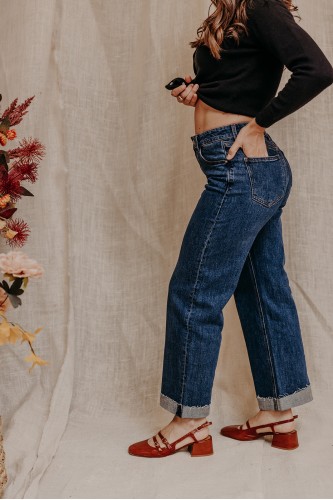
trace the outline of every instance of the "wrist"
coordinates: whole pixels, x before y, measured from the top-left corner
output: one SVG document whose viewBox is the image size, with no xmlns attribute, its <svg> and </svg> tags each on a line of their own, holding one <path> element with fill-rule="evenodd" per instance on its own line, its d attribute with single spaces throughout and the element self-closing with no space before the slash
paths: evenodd
<svg viewBox="0 0 333 500">
<path fill-rule="evenodd" d="M 252 128 L 250 129 L 256 130 L 260 132 L 264 132 L 265 131 L 265 127 L 260 126 L 256 121 L 254 116 L 248 123 L 248 127 L 249 126 Z"/>
</svg>

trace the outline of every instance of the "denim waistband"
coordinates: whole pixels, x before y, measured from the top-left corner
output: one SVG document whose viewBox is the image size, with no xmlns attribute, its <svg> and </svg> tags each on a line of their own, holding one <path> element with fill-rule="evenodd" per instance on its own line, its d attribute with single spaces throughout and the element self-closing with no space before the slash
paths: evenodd
<svg viewBox="0 0 333 500">
<path fill-rule="evenodd" d="M 210 142 L 214 139 L 228 140 L 229 139 L 235 139 L 238 134 L 239 130 L 246 125 L 248 121 L 244 122 L 240 122 L 223 126 L 213 128 L 197 134 L 190 136 L 190 138 L 195 145 L 198 146 L 205 143 Z M 267 138 L 270 138 L 269 134 L 265 131 L 264 133 Z"/>
</svg>

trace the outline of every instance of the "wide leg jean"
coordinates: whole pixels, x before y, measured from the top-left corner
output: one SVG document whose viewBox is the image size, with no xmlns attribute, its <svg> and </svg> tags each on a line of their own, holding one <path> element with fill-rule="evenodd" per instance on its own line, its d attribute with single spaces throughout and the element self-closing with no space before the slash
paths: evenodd
<svg viewBox="0 0 333 500">
<path fill-rule="evenodd" d="M 247 348 L 259 409 L 268 410 L 283 410 L 309 402 L 313 399 L 307 370 L 298 314 L 284 266 L 285 258 L 282 234 L 281 215 L 292 187 L 292 172 L 284 153 L 266 131 L 264 133 L 268 157 L 247 157 L 241 147 L 230 161 L 225 158 L 244 122 L 207 130 L 191 137 L 196 159 L 207 180 L 184 234 L 177 262 L 169 282 L 166 315 L 166 327 L 160 405 L 167 410 L 181 417 L 197 418 L 207 416 L 210 411 L 212 389 L 222 338 L 224 319 L 222 310 L 233 294 L 239 316 Z"/>
</svg>

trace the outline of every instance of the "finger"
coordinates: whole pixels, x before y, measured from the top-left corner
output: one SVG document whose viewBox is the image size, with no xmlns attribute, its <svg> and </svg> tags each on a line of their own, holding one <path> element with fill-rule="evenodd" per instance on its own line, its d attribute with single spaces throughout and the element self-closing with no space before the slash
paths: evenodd
<svg viewBox="0 0 333 500">
<path fill-rule="evenodd" d="M 175 97 L 179 97 L 177 96 L 179 95 L 186 89 L 186 85 L 184 84 L 181 85 L 171 91 L 171 95 Z"/>
<path fill-rule="evenodd" d="M 185 75 L 184 80 L 185 78 L 186 83 L 190 83 L 192 81 L 192 77 L 189 75 Z"/>
<path fill-rule="evenodd" d="M 184 98 L 187 97 L 192 90 L 193 88 L 193 84 L 190 83 L 190 85 L 189 83 L 182 93 L 182 97 Z"/>
<path fill-rule="evenodd" d="M 171 91 L 171 95 L 175 97 L 176 97 L 186 89 L 186 85 L 184 84 L 182 84 Z"/>
<path fill-rule="evenodd" d="M 234 157 L 238 150 L 241 146 L 237 141 L 235 141 L 230 148 L 226 157 L 228 159 L 232 159 Z"/>
<path fill-rule="evenodd" d="M 198 96 L 197 94 L 194 94 L 189 104 L 191 106 L 195 106 Z"/>
<path fill-rule="evenodd" d="M 184 97 L 184 100 L 186 104 L 189 104 L 193 96 L 196 92 L 199 86 L 198 84 L 189 84 L 188 87 L 189 91 L 185 94 L 185 90 L 182 94 L 182 97 Z"/>
<path fill-rule="evenodd" d="M 196 92 L 199 86 L 200 85 L 194 85 L 192 91 L 187 95 L 186 99 L 184 99 L 183 103 L 186 105 L 195 106 L 198 96 L 197 96 Z"/>
<path fill-rule="evenodd" d="M 184 104 L 189 104 L 195 92 L 194 90 L 194 86 L 190 84 L 189 87 L 190 87 L 189 92 L 185 95 L 184 100 Z"/>
</svg>

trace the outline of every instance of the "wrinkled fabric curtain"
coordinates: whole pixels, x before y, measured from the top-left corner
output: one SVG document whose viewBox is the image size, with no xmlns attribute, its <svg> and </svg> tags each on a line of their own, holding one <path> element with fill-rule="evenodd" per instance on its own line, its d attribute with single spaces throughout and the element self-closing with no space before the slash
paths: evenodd
<svg viewBox="0 0 333 500">
<path fill-rule="evenodd" d="M 51 364 L 29 371 L 23 357 L 29 353 L 25 344 L 0 347 L 0 412 L 2 416 L 8 480 L 5 498 L 203 498 L 328 497 L 331 493 L 332 451 L 331 436 L 333 343 L 332 272 L 333 238 L 331 219 L 333 206 L 332 131 L 332 86 L 304 107 L 268 129 L 287 157 L 293 170 L 293 188 L 283 214 L 286 267 L 298 309 L 314 400 L 294 410 L 301 446 L 291 454 L 270 448 L 264 439 L 244 444 L 219 436 L 220 426 L 244 421 L 257 411 L 253 382 L 243 336 L 233 299 L 226 305 L 222 344 L 213 392 L 211 418 L 215 454 L 207 460 L 192 461 L 189 454 L 181 452 L 165 461 L 148 461 L 126 454 L 129 443 L 147 438 L 164 426 L 173 416 L 158 406 L 163 353 L 167 289 L 188 220 L 206 183 L 192 151 L 190 137 L 194 132 L 193 109 L 178 104 L 163 86 L 175 76 L 193 74 L 190 41 L 195 39 L 197 28 L 208 13 L 209 0 L 11 0 L 0 0 L 1 51 L 0 56 L 2 112 L 16 96 L 21 101 L 35 94 L 28 114 L 17 128 L 19 137 L 36 136 L 46 147 L 46 156 L 41 164 L 39 178 L 32 190 L 35 196 L 19 202 L 19 209 L 33 230 L 23 250 L 47 269 L 43 278 L 28 287 L 21 307 L 7 315 L 29 330 L 44 326 L 35 343 L 36 352 Z M 333 1 L 298 0 L 301 25 L 312 35 L 329 59 L 333 61 Z M 290 75 L 285 70 L 281 87 Z M 1 242 L 1 253 L 10 249 Z"/>
</svg>

